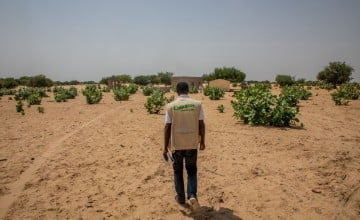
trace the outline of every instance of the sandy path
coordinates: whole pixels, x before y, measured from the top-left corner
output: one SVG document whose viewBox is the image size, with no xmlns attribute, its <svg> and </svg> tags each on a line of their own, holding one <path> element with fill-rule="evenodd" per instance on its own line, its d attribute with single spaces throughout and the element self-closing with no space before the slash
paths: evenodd
<svg viewBox="0 0 360 220">
<path fill-rule="evenodd" d="M 45 161 L 52 157 L 59 149 L 58 147 L 66 140 L 72 136 L 76 134 L 82 129 L 88 126 L 95 121 L 102 117 L 106 112 L 97 117 L 82 125 L 78 128 L 53 143 L 49 144 L 45 153 L 40 156 L 35 162 L 28 167 L 26 171 L 21 174 L 18 180 L 10 185 L 8 187 L 11 193 L 0 198 L 0 218 L 3 218 L 7 212 L 9 207 L 18 197 L 22 192 L 25 185 L 32 177 L 33 179 L 33 173 L 37 170 L 43 165 Z M 114 110 L 109 110 L 112 111 Z"/>
</svg>

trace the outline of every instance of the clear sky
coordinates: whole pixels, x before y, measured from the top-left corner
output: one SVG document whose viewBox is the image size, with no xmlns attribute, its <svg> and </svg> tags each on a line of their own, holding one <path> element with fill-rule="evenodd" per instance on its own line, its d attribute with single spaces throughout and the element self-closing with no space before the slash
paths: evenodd
<svg viewBox="0 0 360 220">
<path fill-rule="evenodd" d="M 16 77 L 43 74 L 54 80 L 93 80 L 98 81 L 103 77 L 118 74 L 129 74 L 133 76 L 144 74 L 156 74 L 161 71 L 168 71 L 179 75 L 200 76 L 205 73 L 211 73 L 215 67 L 235 67 L 246 73 L 246 80 L 267 80 L 274 81 L 277 74 L 284 74 L 315 81 L 317 73 L 332 61 L 344 61 L 355 68 L 353 75 L 356 81 L 360 82 L 360 0 L 141 0 L 0 0 L 0 77 Z"/>
</svg>

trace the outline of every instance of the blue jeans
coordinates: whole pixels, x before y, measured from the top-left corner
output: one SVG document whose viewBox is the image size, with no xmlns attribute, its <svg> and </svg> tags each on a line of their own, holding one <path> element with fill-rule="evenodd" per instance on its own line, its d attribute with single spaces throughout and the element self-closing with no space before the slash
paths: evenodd
<svg viewBox="0 0 360 220">
<path fill-rule="evenodd" d="M 178 202 L 183 203 L 185 202 L 184 177 L 183 179 L 183 162 L 185 158 L 185 165 L 187 172 L 187 196 L 188 200 L 192 195 L 196 197 L 197 191 L 197 164 L 196 166 L 197 158 L 197 149 L 193 149 L 191 150 L 177 150 L 172 154 L 174 159 L 173 168 L 174 172 L 174 176 L 175 188 L 178 198 Z"/>
</svg>

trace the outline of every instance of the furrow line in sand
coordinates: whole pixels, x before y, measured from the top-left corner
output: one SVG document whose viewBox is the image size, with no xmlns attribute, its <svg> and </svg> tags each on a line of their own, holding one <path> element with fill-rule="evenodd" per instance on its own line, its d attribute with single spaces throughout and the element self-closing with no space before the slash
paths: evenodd
<svg viewBox="0 0 360 220">
<path fill-rule="evenodd" d="M 75 130 L 65 135 L 61 138 L 48 145 L 48 149 L 36 160 L 35 160 L 33 164 L 29 166 L 29 168 L 22 173 L 17 181 L 16 181 L 9 186 L 10 194 L 5 195 L 0 198 L 0 219 L 3 219 L 13 202 L 19 197 L 23 190 L 26 183 L 32 178 L 35 171 L 40 168 L 41 165 L 49 158 L 53 155 L 59 150 L 57 147 L 66 140 L 74 135 L 80 131 L 101 118 L 105 115 L 110 113 L 116 110 L 116 108 L 107 111 L 101 114 L 89 121 L 84 124 Z"/>
</svg>

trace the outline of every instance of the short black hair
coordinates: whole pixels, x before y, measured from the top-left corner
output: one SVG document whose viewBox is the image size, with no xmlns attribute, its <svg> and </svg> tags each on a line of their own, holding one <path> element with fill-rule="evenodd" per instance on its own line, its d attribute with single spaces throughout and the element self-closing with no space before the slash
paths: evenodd
<svg viewBox="0 0 360 220">
<path fill-rule="evenodd" d="M 189 87 L 187 83 L 185 82 L 179 82 L 176 87 L 177 94 L 178 93 L 180 94 L 187 93 L 189 92 Z"/>
</svg>

